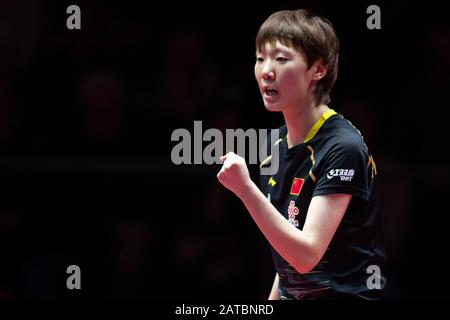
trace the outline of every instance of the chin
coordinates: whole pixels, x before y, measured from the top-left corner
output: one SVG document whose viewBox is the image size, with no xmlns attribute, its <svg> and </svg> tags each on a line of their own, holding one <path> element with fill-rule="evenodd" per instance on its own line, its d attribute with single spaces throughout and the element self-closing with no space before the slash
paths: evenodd
<svg viewBox="0 0 450 320">
<path fill-rule="evenodd" d="M 276 104 L 269 103 L 265 103 L 265 106 L 266 110 L 270 111 L 271 112 L 277 112 L 282 111 L 282 107 L 280 105 Z"/>
</svg>

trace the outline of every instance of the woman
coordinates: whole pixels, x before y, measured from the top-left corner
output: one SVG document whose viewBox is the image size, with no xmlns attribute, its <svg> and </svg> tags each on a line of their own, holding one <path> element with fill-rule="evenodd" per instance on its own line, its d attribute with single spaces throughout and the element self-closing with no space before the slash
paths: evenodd
<svg viewBox="0 0 450 320">
<path fill-rule="evenodd" d="M 330 92 L 337 78 L 339 43 L 333 27 L 329 21 L 304 10 L 275 12 L 263 23 L 256 37 L 256 53 L 255 76 L 261 92 L 265 107 L 270 111 L 282 112 L 286 124 L 279 129 L 281 139 L 271 142 L 273 153 L 277 151 L 279 158 L 278 172 L 270 176 L 261 175 L 260 190 L 250 178 L 245 160 L 232 152 L 220 157 L 224 164 L 217 176 L 219 181 L 240 198 L 271 246 L 276 272 L 274 283 L 268 299 L 345 299 L 350 298 L 377 299 L 383 297 L 384 277 L 384 253 L 379 241 L 380 225 L 375 205 L 375 190 L 376 166 L 359 131 L 348 121 L 329 107 Z M 271 155 L 261 163 L 261 168 L 270 164 Z"/>
</svg>

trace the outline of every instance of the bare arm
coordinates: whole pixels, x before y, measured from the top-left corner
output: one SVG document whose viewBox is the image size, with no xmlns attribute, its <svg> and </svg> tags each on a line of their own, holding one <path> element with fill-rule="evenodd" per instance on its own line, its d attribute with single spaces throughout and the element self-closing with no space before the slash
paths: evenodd
<svg viewBox="0 0 450 320">
<path fill-rule="evenodd" d="M 305 273 L 311 270 L 319 262 L 328 246 L 349 204 L 351 196 L 346 194 L 324 195 L 313 197 L 308 211 L 303 230 L 299 230 L 283 217 L 261 192 L 249 177 L 247 168 L 244 159 L 233 153 L 230 153 L 223 157 L 224 164 L 218 175 L 219 181 L 226 187 L 235 193 L 242 201 L 261 231 L 276 251 L 300 273 Z"/>
<path fill-rule="evenodd" d="M 272 288 L 270 294 L 268 298 L 268 300 L 279 300 L 280 298 L 278 289 L 279 285 L 279 278 L 278 273 L 276 273 Z"/>
<path fill-rule="evenodd" d="M 256 223 L 267 239 L 279 254 L 285 259 L 300 273 L 305 273 L 311 270 L 319 262 L 326 250 L 348 206 L 352 195 L 323 195 L 314 197 L 311 202 L 307 215 L 303 230 L 299 230 L 286 220 L 267 199 L 254 184 L 244 193 L 240 197 Z"/>
</svg>

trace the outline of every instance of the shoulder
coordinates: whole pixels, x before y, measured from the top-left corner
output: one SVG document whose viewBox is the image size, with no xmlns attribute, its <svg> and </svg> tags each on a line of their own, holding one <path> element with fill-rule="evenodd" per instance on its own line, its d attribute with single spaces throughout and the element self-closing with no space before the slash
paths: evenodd
<svg viewBox="0 0 450 320">
<path fill-rule="evenodd" d="M 329 122 L 325 131 L 322 139 L 325 147 L 330 151 L 355 152 L 366 154 L 368 153 L 367 147 L 363 137 L 358 129 L 346 119 L 341 116 L 343 115 L 337 114 Z"/>
</svg>

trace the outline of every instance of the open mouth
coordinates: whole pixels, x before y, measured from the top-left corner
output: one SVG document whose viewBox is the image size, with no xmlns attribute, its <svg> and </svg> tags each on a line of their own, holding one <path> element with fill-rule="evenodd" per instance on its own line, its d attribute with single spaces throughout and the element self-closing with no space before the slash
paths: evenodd
<svg viewBox="0 0 450 320">
<path fill-rule="evenodd" d="M 278 93 L 278 91 L 277 90 L 269 89 L 264 89 L 264 95 L 270 97 L 276 96 Z"/>
</svg>

